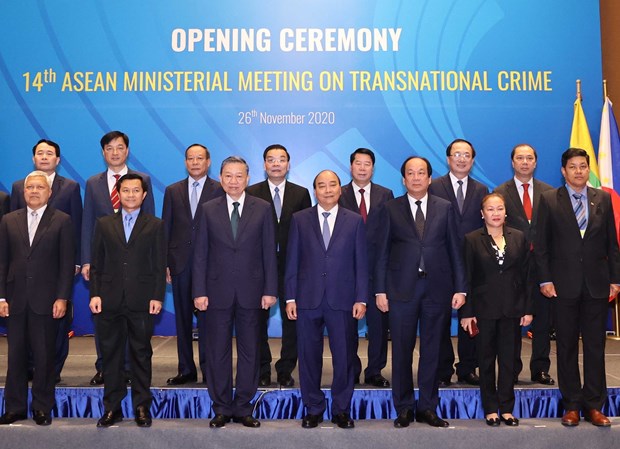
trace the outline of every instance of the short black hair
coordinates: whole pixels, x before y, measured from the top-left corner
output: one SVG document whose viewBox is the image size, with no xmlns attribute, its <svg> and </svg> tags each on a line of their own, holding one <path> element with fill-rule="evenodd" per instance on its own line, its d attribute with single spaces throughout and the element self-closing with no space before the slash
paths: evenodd
<svg viewBox="0 0 620 449">
<path fill-rule="evenodd" d="M 141 182 L 142 188 L 145 193 L 148 192 L 148 185 L 147 183 L 142 176 L 136 173 L 128 173 L 119 178 L 119 179 L 116 184 L 116 188 L 119 193 L 121 190 L 121 186 L 124 181 L 133 180 L 140 180 Z"/>
<path fill-rule="evenodd" d="M 451 150 L 453 145 L 460 142 L 468 144 L 471 148 L 472 150 L 472 159 L 476 157 L 476 152 L 474 147 L 472 143 L 464 139 L 458 138 L 454 140 L 447 146 L 446 153 L 447 158 L 451 155 Z"/>
<path fill-rule="evenodd" d="M 279 144 L 272 144 L 265 148 L 264 152 L 263 153 L 263 160 L 266 161 L 268 152 L 272 150 L 282 150 L 286 153 L 287 159 L 287 161 L 290 161 L 290 155 L 286 148 L 283 145 Z"/>
<path fill-rule="evenodd" d="M 223 172 L 223 170 L 226 165 L 233 163 L 240 163 L 245 165 L 246 170 L 246 174 L 249 174 L 249 166 L 247 162 L 242 158 L 239 156 L 230 156 L 228 157 L 222 161 L 220 171 L 220 176 Z"/>
<path fill-rule="evenodd" d="M 585 157 L 589 168 L 590 160 L 589 156 L 586 150 L 579 148 L 570 147 L 562 154 L 561 159 L 562 167 L 565 168 L 567 164 L 568 160 L 574 157 Z"/>
<path fill-rule="evenodd" d="M 427 173 L 429 177 L 432 176 L 432 167 L 430 162 L 427 158 L 419 156 L 410 156 L 405 160 L 401 166 L 401 174 L 404 179 L 405 177 L 405 171 L 406 165 L 410 160 L 414 159 L 418 159 L 422 160 L 426 163 L 427 167 Z"/>
<path fill-rule="evenodd" d="M 203 148 L 205 151 L 207 160 L 208 159 L 210 159 L 210 153 L 207 147 L 201 144 L 197 143 L 193 143 L 186 148 L 185 153 L 185 157 L 187 160 L 187 153 L 189 149 L 195 146 L 197 146 Z"/>
<path fill-rule="evenodd" d="M 354 164 L 353 163 L 357 154 L 362 154 L 367 155 L 371 158 L 373 166 L 374 166 L 375 162 L 375 155 L 373 151 L 367 148 L 357 148 L 350 156 L 350 164 Z"/>
<path fill-rule="evenodd" d="M 532 149 L 534 154 L 535 161 L 537 161 L 537 154 L 536 150 L 532 145 L 525 143 L 522 143 L 515 145 L 512 150 L 510 156 L 512 161 L 514 158 L 514 156 L 517 149 L 523 147 L 527 147 Z"/>
<path fill-rule="evenodd" d="M 60 145 L 55 142 L 51 140 L 45 139 L 40 139 L 33 147 L 32 151 L 33 153 L 33 157 L 36 153 L 36 149 L 40 143 L 45 143 L 55 148 L 56 157 L 60 157 Z"/>
<path fill-rule="evenodd" d="M 101 138 L 100 143 L 102 150 L 106 147 L 105 146 L 113 140 L 120 137 L 123 139 L 126 146 L 129 147 L 129 137 L 124 133 L 120 131 L 112 131 L 107 133 Z"/>
<path fill-rule="evenodd" d="M 321 174 L 325 172 L 329 172 L 333 173 L 336 177 L 338 181 L 338 185 L 341 186 L 341 181 L 339 177 L 334 171 L 326 169 L 327 170 L 323 170 L 316 175 L 313 181 L 313 188 L 316 189 L 316 185 L 317 179 Z"/>
</svg>

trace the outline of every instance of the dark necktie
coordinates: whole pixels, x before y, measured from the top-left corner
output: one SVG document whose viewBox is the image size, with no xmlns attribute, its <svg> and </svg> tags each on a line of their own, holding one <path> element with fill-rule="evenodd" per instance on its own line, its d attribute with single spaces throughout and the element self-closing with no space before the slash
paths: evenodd
<svg viewBox="0 0 620 449">
<path fill-rule="evenodd" d="M 365 189 L 359 189 L 359 192 L 361 196 L 361 199 L 359 207 L 360 213 L 363 219 L 364 223 L 366 223 L 367 219 L 367 210 L 364 193 L 365 193 Z"/>
<path fill-rule="evenodd" d="M 113 176 L 115 179 L 115 183 L 111 191 L 110 196 L 111 201 L 114 212 L 118 211 L 120 207 L 120 199 L 119 194 L 117 190 L 117 183 L 120 177 L 120 174 L 114 174 Z"/>
<path fill-rule="evenodd" d="M 280 191 L 279 187 L 275 187 L 274 192 L 275 190 L 275 193 L 273 199 L 274 206 L 275 212 L 279 223 L 280 220 L 282 208 L 282 204 L 281 199 L 279 192 Z"/>
<path fill-rule="evenodd" d="M 529 189 L 529 183 L 523 183 L 523 204 L 524 210 L 527 218 L 531 223 L 532 217 L 532 205 L 531 200 L 528 189 Z"/>
<path fill-rule="evenodd" d="M 233 202 L 233 210 L 231 216 L 231 223 L 233 238 L 236 239 L 239 221 L 240 220 L 239 209 L 238 210 L 240 203 L 238 202 Z"/>
<path fill-rule="evenodd" d="M 463 181 L 461 180 L 456 181 L 459 185 L 456 196 L 458 208 L 459 208 L 459 212 L 462 213 L 464 201 L 463 185 Z"/>
<path fill-rule="evenodd" d="M 425 218 L 421 208 L 422 201 L 418 199 L 415 203 L 417 207 L 415 215 L 415 223 L 416 229 L 421 240 L 423 239 L 424 230 L 425 224 Z M 419 271 L 425 272 L 425 267 L 423 258 L 423 254 L 420 259 Z"/>
</svg>

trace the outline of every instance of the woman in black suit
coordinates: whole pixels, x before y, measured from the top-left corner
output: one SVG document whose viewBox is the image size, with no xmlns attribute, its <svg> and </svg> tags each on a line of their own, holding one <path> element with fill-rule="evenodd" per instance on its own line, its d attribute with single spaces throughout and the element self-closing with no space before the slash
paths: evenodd
<svg viewBox="0 0 620 449">
<path fill-rule="evenodd" d="M 514 363 L 519 327 L 529 325 L 532 319 L 532 308 L 531 299 L 526 293 L 526 270 L 529 251 L 523 232 L 505 226 L 505 199 L 498 193 L 491 193 L 483 198 L 481 211 L 484 224 L 482 228 L 465 235 L 464 254 L 469 284 L 467 301 L 461 310 L 461 326 L 468 332 L 477 325 L 479 329 L 477 348 L 479 364 L 481 397 L 487 425 L 498 426 L 502 420 L 508 426 L 517 426 L 519 422 L 512 414 L 515 402 L 514 389 Z M 495 363 L 497 359 L 499 369 L 496 383 Z"/>
</svg>

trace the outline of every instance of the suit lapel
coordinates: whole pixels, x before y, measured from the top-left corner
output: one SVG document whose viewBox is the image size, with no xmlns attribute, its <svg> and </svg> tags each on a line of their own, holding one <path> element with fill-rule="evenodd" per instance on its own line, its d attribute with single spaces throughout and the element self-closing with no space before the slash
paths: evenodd
<svg viewBox="0 0 620 449">
<path fill-rule="evenodd" d="M 47 230 L 52 220 L 53 212 L 49 205 L 48 206 L 40 219 L 33 241 L 30 250 L 32 252 L 39 242 Z M 27 222 L 26 224 L 26 236 L 28 233 Z M 27 235 L 27 240 L 29 243 L 29 239 Z"/>
<path fill-rule="evenodd" d="M 567 188 L 564 186 L 559 188 L 557 192 L 557 198 L 559 207 L 564 217 L 564 221 L 566 225 L 572 227 L 577 235 L 582 239 L 581 235 L 572 204 Z"/>
<path fill-rule="evenodd" d="M 62 188 L 64 178 L 63 178 L 57 174 L 56 174 L 53 181 L 51 189 L 51 194 L 47 204 L 51 204 L 58 195 L 60 191 Z"/>
<path fill-rule="evenodd" d="M 458 215 L 460 215 L 456 198 L 449 174 L 448 174 L 441 178 L 440 179 L 440 183 L 442 187 L 443 187 L 445 191 L 447 196 L 454 207 Z M 471 189 L 467 189 L 468 192 Z M 466 198 L 463 202 L 465 203 Z"/>
<path fill-rule="evenodd" d="M 117 236 L 124 245 L 127 245 L 128 242 L 126 242 L 125 237 L 124 229 L 123 224 L 122 213 L 120 210 L 114 215 L 113 226 L 114 230 Z"/>
<path fill-rule="evenodd" d="M 596 225 L 595 221 L 597 216 L 596 212 L 599 204 L 600 197 L 595 189 L 587 187 L 587 194 L 588 220 L 586 230 L 584 237 L 591 231 L 592 227 Z"/>
<path fill-rule="evenodd" d="M 20 231 L 24 243 L 28 248 L 30 245 L 28 230 L 27 209 L 20 209 L 17 216 L 18 224 L 18 228 Z"/>
<path fill-rule="evenodd" d="M 513 178 L 507 185 L 508 198 L 515 206 L 514 210 L 516 210 L 518 215 L 520 219 L 527 221 L 527 217 L 525 214 L 525 210 L 523 204 L 519 195 L 518 189 Z M 537 189 L 533 187 L 535 198 L 537 193 Z M 534 199 L 534 204 L 536 204 L 536 199 Z M 540 197 L 540 192 L 538 192 L 538 196 Z"/>
<path fill-rule="evenodd" d="M 347 208 L 354 210 L 359 213 L 359 207 L 356 200 L 354 191 L 354 187 L 352 183 L 352 182 L 346 186 L 347 188 L 343 196 L 344 196 L 344 202 L 347 206 Z M 372 188 L 371 191 L 372 193 Z"/>
<path fill-rule="evenodd" d="M 181 183 L 180 187 L 181 187 L 180 197 L 183 205 L 183 210 L 188 214 L 191 220 L 191 209 L 189 195 L 189 181 L 186 177 Z M 197 214 L 199 209 L 197 208 Z M 204 187 L 203 192 L 204 194 Z"/>
<path fill-rule="evenodd" d="M 105 205 L 105 208 L 108 215 L 114 214 L 114 210 L 112 206 L 108 184 L 107 179 L 107 171 L 102 173 L 101 172 L 98 182 L 98 186 L 99 194 L 101 198 L 100 203 Z"/>
<path fill-rule="evenodd" d="M 320 219 L 318 213 L 318 206 L 314 206 L 312 209 L 312 213 L 311 226 L 314 231 L 316 239 L 321 243 L 319 244 L 324 248 L 325 252 L 327 249 L 324 244 L 322 233 L 322 226 L 323 220 Z"/>
<path fill-rule="evenodd" d="M 224 196 L 217 199 L 219 203 L 217 207 L 218 207 L 219 211 L 217 215 L 220 222 L 221 227 L 226 234 L 226 238 L 234 244 L 235 240 L 232 234 L 232 229 L 230 217 L 228 210 L 227 202 L 227 198 L 228 197 Z"/>
<path fill-rule="evenodd" d="M 145 226 L 148 224 L 148 219 L 141 211 L 132 230 L 129 240 L 127 243 L 128 246 L 133 244 L 135 240 L 140 234 Z M 124 234 L 124 229 L 123 232 Z"/>
<path fill-rule="evenodd" d="M 423 236 L 419 236 L 416 229 L 414 217 L 413 217 L 409 201 L 407 193 L 403 196 L 399 198 L 401 199 L 399 200 L 401 212 L 405 221 L 408 225 L 413 231 L 416 236 L 421 240 Z M 429 207 L 427 207 L 427 217 L 428 215 Z M 431 197 L 429 195 L 429 204 Z M 425 221 L 428 219 L 426 218 Z"/>
<path fill-rule="evenodd" d="M 244 202 L 243 209 L 239 222 L 239 225 L 237 231 L 237 242 L 243 235 L 246 227 L 251 220 L 255 210 L 254 206 L 255 206 L 254 198 L 248 194 L 246 194 Z M 231 235 L 232 233 L 232 226 L 231 228 Z"/>
<path fill-rule="evenodd" d="M 333 238 L 334 239 L 343 231 L 341 231 L 343 224 L 342 224 L 344 220 L 346 220 L 347 209 L 343 207 L 339 207 L 335 222 L 334 227 L 332 234 L 330 238 L 330 244 Z"/>
</svg>

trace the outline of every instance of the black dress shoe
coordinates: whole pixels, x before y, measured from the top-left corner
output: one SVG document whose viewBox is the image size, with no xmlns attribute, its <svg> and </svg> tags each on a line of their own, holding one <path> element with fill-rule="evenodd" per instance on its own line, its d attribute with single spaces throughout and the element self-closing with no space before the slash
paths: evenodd
<svg viewBox="0 0 620 449">
<path fill-rule="evenodd" d="M 303 418 L 302 421 L 302 428 L 315 428 L 317 427 L 319 423 L 323 422 L 323 416 L 321 415 L 306 414 Z"/>
<path fill-rule="evenodd" d="M 423 422 L 428 424 L 433 427 L 448 427 L 450 423 L 438 417 L 435 412 L 429 410 L 424 411 L 416 413 L 416 422 Z"/>
<path fill-rule="evenodd" d="M 449 378 L 445 379 L 440 379 L 438 382 L 438 387 L 441 388 L 447 388 L 451 386 L 452 384 L 451 379 Z"/>
<path fill-rule="evenodd" d="M 225 424 L 231 421 L 231 417 L 226 415 L 220 414 L 216 414 L 216 416 L 210 421 L 209 426 L 212 428 L 220 428 L 225 426 Z"/>
<path fill-rule="evenodd" d="M 241 423 L 243 426 L 252 428 L 256 428 L 260 427 L 260 421 L 252 416 L 253 415 L 247 415 L 241 417 L 233 416 L 232 420 L 233 420 L 234 423 Z"/>
<path fill-rule="evenodd" d="M 197 374 L 182 374 L 180 373 L 175 376 L 167 379 L 167 385 L 181 385 L 192 382 L 196 382 L 197 380 Z"/>
<path fill-rule="evenodd" d="M 380 374 L 378 374 L 373 376 L 365 378 L 365 384 L 375 386 L 373 387 L 385 388 L 389 388 L 390 386 L 390 382 Z"/>
<path fill-rule="evenodd" d="M 37 425 L 46 426 L 51 424 L 52 422 L 52 418 L 50 414 L 39 410 L 33 410 L 33 419 Z"/>
<path fill-rule="evenodd" d="M 414 418 L 413 411 L 409 409 L 400 412 L 394 422 L 394 427 L 397 428 L 403 428 L 408 427 L 411 422 L 413 422 Z"/>
<path fill-rule="evenodd" d="M 0 425 L 6 425 L 11 424 L 17 421 L 24 420 L 26 419 L 26 414 L 15 413 L 9 412 L 7 412 L 0 416 Z"/>
<path fill-rule="evenodd" d="M 289 388 L 294 386 L 295 382 L 293 378 L 290 373 L 279 373 L 277 377 L 278 384 L 282 387 Z"/>
<path fill-rule="evenodd" d="M 531 381 L 539 383 L 545 385 L 554 385 L 555 383 L 554 379 L 546 372 L 542 371 L 537 373 L 531 377 Z"/>
<path fill-rule="evenodd" d="M 505 418 L 502 416 L 500 416 L 500 421 L 504 423 L 505 425 L 510 426 L 517 426 L 519 425 L 519 421 L 517 418 L 513 417 Z"/>
<path fill-rule="evenodd" d="M 106 411 L 103 416 L 99 419 L 97 423 L 97 427 L 101 427 L 106 428 L 111 426 L 118 422 L 123 421 L 123 415 L 121 409 L 116 411 Z"/>
<path fill-rule="evenodd" d="M 486 423 L 488 426 L 497 427 L 500 425 L 500 419 L 497 417 L 493 417 L 495 418 L 485 418 Z"/>
<path fill-rule="evenodd" d="M 354 421 L 350 418 L 349 413 L 344 412 L 346 413 L 340 413 L 333 416 L 331 421 L 339 427 L 345 429 L 355 428 L 354 427 Z"/>
<path fill-rule="evenodd" d="M 458 378 L 459 382 L 464 383 L 466 383 L 470 385 L 477 386 L 480 384 L 480 380 L 478 376 L 473 372 L 463 376 L 459 376 Z"/>
<path fill-rule="evenodd" d="M 152 419 L 151 414 L 149 408 L 143 405 L 137 407 L 135 414 L 135 421 L 138 427 L 151 427 L 152 423 Z"/>
<path fill-rule="evenodd" d="M 259 377 L 259 384 L 258 382 L 259 387 L 269 387 L 271 384 L 271 378 L 269 373 L 265 373 L 267 374 L 261 374 Z"/>
<path fill-rule="evenodd" d="M 90 381 L 90 385 L 101 385 L 104 383 L 103 374 L 102 372 L 98 371 L 97 371 Z"/>
</svg>

